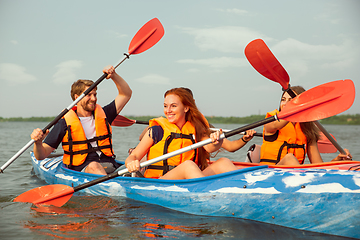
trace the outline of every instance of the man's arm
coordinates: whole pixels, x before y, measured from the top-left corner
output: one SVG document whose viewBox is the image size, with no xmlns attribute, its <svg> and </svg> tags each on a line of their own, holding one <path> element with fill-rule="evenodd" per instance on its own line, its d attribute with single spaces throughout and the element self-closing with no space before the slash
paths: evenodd
<svg viewBox="0 0 360 240">
<path fill-rule="evenodd" d="M 33 151 L 36 158 L 36 159 L 41 160 L 45 159 L 47 157 L 58 147 L 66 133 L 66 124 L 64 119 L 60 119 L 54 126 L 51 131 L 47 130 L 45 134 L 43 134 L 42 130 L 38 128 L 34 130 L 32 134 L 31 133 L 31 138 L 35 141 Z"/>
<path fill-rule="evenodd" d="M 103 72 L 108 74 L 107 79 L 111 78 L 114 82 L 118 90 L 119 94 L 116 96 L 115 101 L 116 111 L 118 115 L 120 112 L 124 107 L 130 99 L 132 94 L 132 90 L 131 89 L 127 83 L 121 76 L 116 73 L 114 67 L 112 66 L 108 66 L 103 69 Z"/>
<path fill-rule="evenodd" d="M 48 129 L 45 135 L 39 127 L 32 132 L 31 137 L 35 142 L 34 141 L 34 146 L 33 151 L 35 156 L 37 160 L 42 160 L 49 156 L 55 149 L 45 143 L 43 143 L 44 138 L 46 137 L 49 132 L 49 130 Z"/>
</svg>

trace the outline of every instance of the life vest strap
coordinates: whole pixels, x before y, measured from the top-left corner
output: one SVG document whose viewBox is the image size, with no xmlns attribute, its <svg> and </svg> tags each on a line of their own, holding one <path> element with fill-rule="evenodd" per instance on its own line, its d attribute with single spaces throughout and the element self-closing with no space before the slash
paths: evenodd
<svg viewBox="0 0 360 240">
<path fill-rule="evenodd" d="M 73 144 L 71 131 L 71 127 L 69 124 L 67 127 L 68 134 L 69 150 L 71 153 L 73 150 Z M 70 158 L 69 164 L 70 168 L 73 166 L 73 154 L 71 154 L 73 153 L 69 154 Z"/>
<path fill-rule="evenodd" d="M 81 141 L 74 141 L 64 142 L 63 145 L 68 145 L 72 144 L 70 145 L 81 144 L 89 144 L 91 142 L 103 140 L 109 138 L 107 137 L 111 137 L 111 134 L 107 134 L 107 135 L 100 136 L 85 140 Z"/>
<path fill-rule="evenodd" d="M 171 133 L 166 139 L 164 146 L 163 154 L 167 154 L 168 152 L 168 148 L 171 142 L 175 139 L 187 139 L 191 140 L 194 145 L 195 143 L 195 139 L 194 141 L 193 135 L 185 134 L 181 133 L 177 133 L 171 132 Z M 157 170 L 163 170 L 163 175 L 164 175 L 169 171 L 171 170 L 170 167 L 172 165 L 168 165 L 168 159 L 164 159 L 166 160 L 163 160 L 163 166 L 157 166 L 162 168 Z M 194 156 L 192 160 L 193 161 L 195 162 L 197 154 L 197 149 L 194 149 Z M 152 169 L 151 167 L 150 169 Z"/>
<path fill-rule="evenodd" d="M 271 163 L 275 165 L 279 162 L 277 160 L 267 159 L 260 159 L 260 163 Z"/>
<path fill-rule="evenodd" d="M 287 149 L 294 148 L 300 148 L 304 150 L 304 157 L 301 163 L 302 165 L 305 157 L 305 144 L 300 145 L 298 144 L 290 144 L 285 141 L 284 142 L 281 146 L 279 150 L 276 162 L 276 164 L 281 160 L 280 157 L 281 159 L 281 154 L 283 150 L 284 147 L 287 147 Z"/>
<path fill-rule="evenodd" d="M 112 141 L 112 133 L 110 125 L 106 117 L 105 120 L 105 124 L 107 128 L 108 134 L 104 136 L 108 136 L 109 137 L 110 149 L 114 159 L 116 158 L 116 157 L 113 150 Z"/>
<path fill-rule="evenodd" d="M 103 149 L 109 148 L 112 145 L 103 145 L 105 146 L 90 147 L 87 149 L 76 151 L 69 152 L 71 151 L 65 151 L 64 149 L 64 153 L 69 155 L 72 156 L 78 154 L 83 154 L 95 152 L 100 151 Z"/>
<path fill-rule="evenodd" d="M 147 169 L 162 170 L 167 172 L 175 168 L 177 166 L 169 165 L 164 166 L 154 165 L 151 165 L 147 166 Z"/>
</svg>

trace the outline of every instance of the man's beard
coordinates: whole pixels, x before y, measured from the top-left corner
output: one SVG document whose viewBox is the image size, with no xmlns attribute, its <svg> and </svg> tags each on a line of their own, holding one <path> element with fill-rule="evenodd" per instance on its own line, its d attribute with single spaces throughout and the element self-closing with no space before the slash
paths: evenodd
<svg viewBox="0 0 360 240">
<path fill-rule="evenodd" d="M 89 102 L 83 102 L 81 105 L 84 110 L 89 112 L 93 112 L 95 110 L 95 106 L 96 104 L 95 103 L 91 106 L 88 105 Z"/>
</svg>

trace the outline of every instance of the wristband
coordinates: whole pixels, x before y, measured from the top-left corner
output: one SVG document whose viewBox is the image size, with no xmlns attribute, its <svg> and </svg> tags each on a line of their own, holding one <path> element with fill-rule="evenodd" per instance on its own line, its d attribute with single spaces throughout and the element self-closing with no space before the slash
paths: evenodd
<svg viewBox="0 0 360 240">
<path fill-rule="evenodd" d="M 245 141 L 242 136 L 241 140 L 246 144 L 248 141 Z"/>
</svg>

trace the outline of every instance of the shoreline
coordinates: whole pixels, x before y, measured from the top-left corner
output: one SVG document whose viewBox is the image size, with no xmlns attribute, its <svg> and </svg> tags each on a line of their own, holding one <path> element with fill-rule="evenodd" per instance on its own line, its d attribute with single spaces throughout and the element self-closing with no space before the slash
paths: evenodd
<svg viewBox="0 0 360 240">
<path fill-rule="evenodd" d="M 210 116 L 206 116 L 207 122 L 214 124 L 218 123 L 227 124 L 239 124 L 250 123 L 258 121 L 264 119 L 265 115 L 251 115 L 244 117 L 230 117 Z M 360 125 L 360 114 L 345 114 L 343 115 L 338 115 L 327 118 L 319 121 L 323 124 L 334 125 Z M 20 117 L 10 118 L 6 118 L 0 117 L 0 122 L 50 122 L 56 117 L 36 117 L 24 118 Z M 146 121 L 159 116 L 124 116 L 130 119 L 133 119 L 142 121 Z"/>
</svg>

